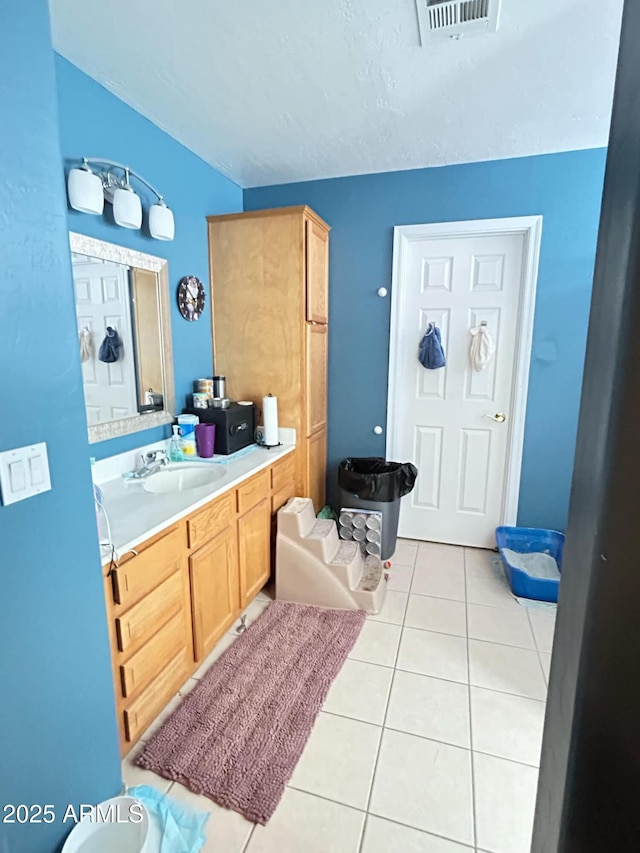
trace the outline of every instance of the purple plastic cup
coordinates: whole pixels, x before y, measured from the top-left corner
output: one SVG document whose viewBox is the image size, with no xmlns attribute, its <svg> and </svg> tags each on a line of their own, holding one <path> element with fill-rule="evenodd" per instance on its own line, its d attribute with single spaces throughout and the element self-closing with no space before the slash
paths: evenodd
<svg viewBox="0 0 640 853">
<path fill-rule="evenodd" d="M 210 458 L 214 455 L 215 433 L 215 424 L 207 423 L 199 423 L 195 425 L 196 443 L 197 450 L 199 458 Z"/>
</svg>

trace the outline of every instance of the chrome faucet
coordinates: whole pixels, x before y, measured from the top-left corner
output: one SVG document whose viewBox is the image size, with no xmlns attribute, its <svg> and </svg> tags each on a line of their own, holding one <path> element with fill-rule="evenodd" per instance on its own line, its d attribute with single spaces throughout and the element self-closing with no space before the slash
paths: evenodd
<svg viewBox="0 0 640 853">
<path fill-rule="evenodd" d="M 157 472 L 169 464 L 166 451 L 162 449 L 158 449 L 141 455 L 142 466 L 132 473 L 135 479 L 143 479 Z"/>
</svg>

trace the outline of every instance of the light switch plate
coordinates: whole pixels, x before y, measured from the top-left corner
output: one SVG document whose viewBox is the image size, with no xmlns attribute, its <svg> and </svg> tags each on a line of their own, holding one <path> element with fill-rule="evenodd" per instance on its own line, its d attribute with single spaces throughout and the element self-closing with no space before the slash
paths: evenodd
<svg viewBox="0 0 640 853">
<path fill-rule="evenodd" d="M 51 489 L 51 485 L 46 444 L 45 442 L 7 451 L 0 453 L 0 488 L 2 495 L 2 502 L 5 506 L 33 496 Z"/>
</svg>

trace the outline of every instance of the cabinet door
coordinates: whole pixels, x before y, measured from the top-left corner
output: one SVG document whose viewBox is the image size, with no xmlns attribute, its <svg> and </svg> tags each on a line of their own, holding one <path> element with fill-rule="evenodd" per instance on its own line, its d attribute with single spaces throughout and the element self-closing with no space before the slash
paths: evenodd
<svg viewBox="0 0 640 853">
<path fill-rule="evenodd" d="M 306 435 L 310 436 L 319 431 L 326 429 L 327 391 L 327 356 L 328 326 L 307 323 L 306 328 Z"/>
<path fill-rule="evenodd" d="M 306 319 L 310 322 L 325 324 L 328 322 L 328 232 L 314 221 L 306 219 Z"/>
<path fill-rule="evenodd" d="M 237 543 L 235 526 L 230 526 L 189 558 L 191 585 L 195 659 L 198 661 L 205 657 L 213 648 L 218 640 L 232 623 L 239 608 L 239 593 L 237 563 Z"/>
<path fill-rule="evenodd" d="M 270 499 L 266 498 L 238 519 L 238 541 L 240 572 L 240 584 L 241 606 L 245 607 L 248 602 L 252 600 L 269 578 L 270 572 L 270 547 L 271 513 Z"/>
<path fill-rule="evenodd" d="M 326 430 L 322 430 L 306 439 L 308 496 L 312 499 L 316 513 L 325 505 L 326 476 Z"/>
</svg>

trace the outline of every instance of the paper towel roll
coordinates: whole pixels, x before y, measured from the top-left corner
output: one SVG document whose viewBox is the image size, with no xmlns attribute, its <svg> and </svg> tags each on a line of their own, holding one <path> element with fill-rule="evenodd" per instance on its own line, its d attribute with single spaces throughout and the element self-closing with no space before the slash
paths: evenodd
<svg viewBox="0 0 640 853">
<path fill-rule="evenodd" d="M 273 446 L 278 445 L 279 441 L 278 416 L 277 405 L 277 397 L 270 395 L 263 398 L 264 435 L 264 444 L 267 446 Z"/>
</svg>

